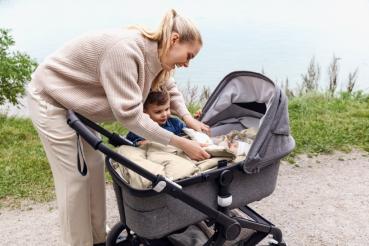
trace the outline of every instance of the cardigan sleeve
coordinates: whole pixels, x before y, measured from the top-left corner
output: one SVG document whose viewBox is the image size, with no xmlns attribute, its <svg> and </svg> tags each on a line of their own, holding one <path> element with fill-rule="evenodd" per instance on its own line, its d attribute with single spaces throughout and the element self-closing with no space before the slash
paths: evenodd
<svg viewBox="0 0 369 246">
<path fill-rule="evenodd" d="M 147 115 L 143 112 L 143 108 L 142 99 L 143 101 L 142 91 L 138 83 L 139 76 L 144 76 L 143 72 L 145 64 L 144 56 L 136 40 L 125 39 L 120 41 L 105 51 L 98 66 L 101 83 L 103 87 L 110 106 L 115 118 L 131 131 L 146 139 L 158 142 L 167 145 L 174 134 L 162 128 Z"/>
<path fill-rule="evenodd" d="M 182 94 L 178 89 L 174 80 L 172 76 L 166 83 L 166 87 L 169 92 L 170 96 L 170 103 L 171 111 L 172 111 L 177 115 L 182 118 L 186 115 L 189 115 L 190 113 L 187 108 Z"/>
</svg>

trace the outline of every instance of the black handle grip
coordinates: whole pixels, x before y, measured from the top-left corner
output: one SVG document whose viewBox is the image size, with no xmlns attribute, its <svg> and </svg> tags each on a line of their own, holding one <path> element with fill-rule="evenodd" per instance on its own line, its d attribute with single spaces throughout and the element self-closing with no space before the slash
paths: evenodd
<svg viewBox="0 0 369 246">
<path fill-rule="evenodd" d="M 68 125 L 72 128 L 79 134 L 83 137 L 83 139 L 87 141 L 94 149 L 97 149 L 102 140 L 94 134 L 93 133 L 90 129 L 85 126 L 78 117 L 72 110 L 68 110 L 67 113 L 67 121 Z"/>
</svg>

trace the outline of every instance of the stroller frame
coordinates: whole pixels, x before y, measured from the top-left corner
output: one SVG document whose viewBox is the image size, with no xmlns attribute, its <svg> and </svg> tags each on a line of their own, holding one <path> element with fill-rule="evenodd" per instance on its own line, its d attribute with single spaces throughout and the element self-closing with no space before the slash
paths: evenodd
<svg viewBox="0 0 369 246">
<path fill-rule="evenodd" d="M 239 208 L 246 215 L 252 219 L 248 219 L 232 215 L 229 206 L 232 202 L 232 195 L 229 189 L 231 183 L 235 172 L 244 172 L 242 162 L 227 166 L 227 161 L 219 161 L 217 169 L 209 171 L 204 174 L 194 177 L 188 178 L 175 182 L 161 175 L 155 175 L 114 151 L 101 141 L 103 140 L 96 136 L 89 128 L 93 129 L 106 137 L 111 145 L 115 146 L 128 145 L 133 145 L 129 141 L 121 137 L 117 133 L 112 133 L 97 124 L 82 116 L 68 109 L 67 116 L 67 122 L 71 128 L 95 149 L 106 155 L 105 162 L 107 169 L 112 177 L 113 181 L 113 185 L 117 200 L 120 218 L 120 222 L 117 223 L 108 234 L 107 239 L 107 245 L 164 245 L 161 243 L 157 244 L 154 240 L 148 240 L 137 235 L 126 225 L 126 221 L 123 202 L 122 187 L 128 186 L 115 170 L 112 165 L 111 159 L 137 173 L 152 182 L 153 186 L 152 192 L 165 193 L 179 200 L 204 214 L 208 217 L 207 224 L 209 226 L 214 225 L 214 233 L 205 244 L 208 246 L 212 245 L 217 246 L 223 245 L 227 241 L 238 240 L 234 245 L 243 245 L 248 246 L 255 245 L 264 239 L 266 236 L 270 235 L 274 238 L 268 245 L 274 245 L 285 246 L 286 244 L 283 240 L 281 230 L 246 205 Z M 198 182 L 202 180 L 217 182 L 218 188 L 218 209 L 211 208 L 198 199 L 184 192 L 182 187 Z M 239 239 L 242 228 L 250 229 L 255 231 L 245 239 Z M 122 239 L 120 235 L 125 229 L 128 235 Z"/>
</svg>

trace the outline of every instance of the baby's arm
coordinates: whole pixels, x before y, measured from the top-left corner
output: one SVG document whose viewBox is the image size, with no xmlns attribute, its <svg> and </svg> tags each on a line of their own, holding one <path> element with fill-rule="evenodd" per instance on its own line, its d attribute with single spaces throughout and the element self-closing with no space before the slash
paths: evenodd
<svg viewBox="0 0 369 246">
<path fill-rule="evenodd" d="M 141 142 L 145 142 L 146 144 L 145 140 L 146 141 L 145 139 L 139 136 L 132 132 L 129 132 L 126 137 L 129 141 L 130 141 L 136 146 L 140 146 L 141 144 Z"/>
</svg>

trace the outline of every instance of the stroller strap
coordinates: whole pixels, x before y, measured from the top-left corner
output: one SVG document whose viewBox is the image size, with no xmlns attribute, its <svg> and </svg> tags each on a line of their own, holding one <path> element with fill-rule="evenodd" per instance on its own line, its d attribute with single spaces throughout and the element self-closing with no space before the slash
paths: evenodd
<svg viewBox="0 0 369 246">
<path fill-rule="evenodd" d="M 85 159 L 82 148 L 80 141 L 80 136 L 81 135 L 77 134 L 77 166 L 78 170 L 82 176 L 86 176 L 88 171 L 87 165 Z M 83 163 L 83 167 L 81 167 L 81 159 L 82 157 Z M 80 157 L 81 154 L 81 158 Z"/>
</svg>

